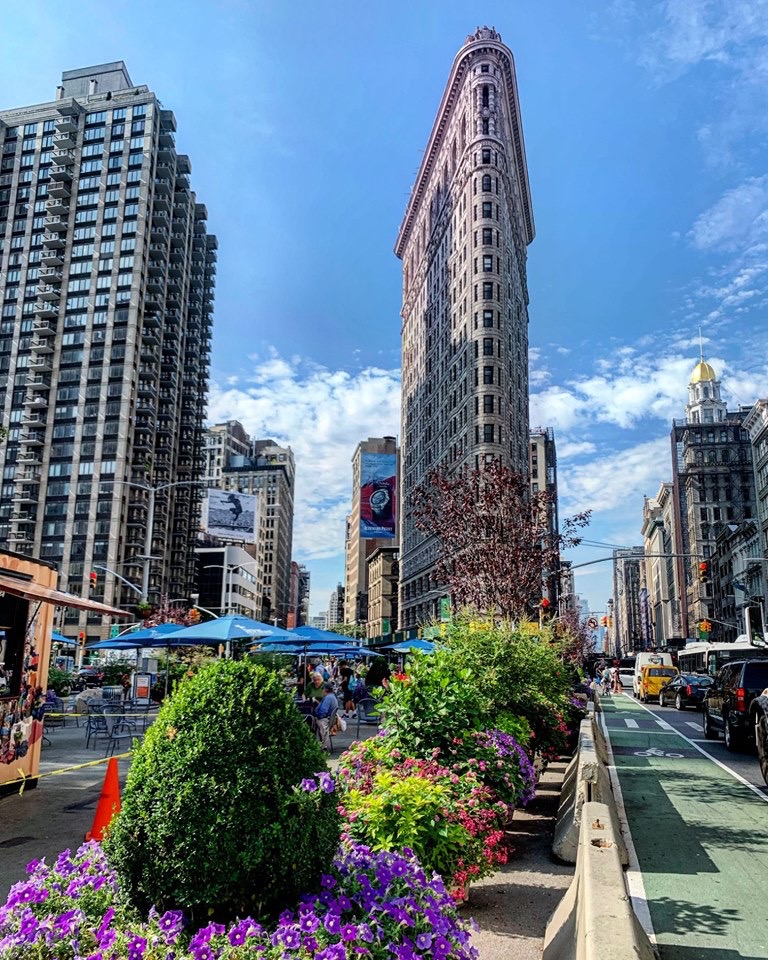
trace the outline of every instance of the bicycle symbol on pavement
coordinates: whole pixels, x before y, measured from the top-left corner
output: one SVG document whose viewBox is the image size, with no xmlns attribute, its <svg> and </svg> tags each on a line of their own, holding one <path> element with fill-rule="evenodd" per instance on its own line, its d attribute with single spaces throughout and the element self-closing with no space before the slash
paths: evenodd
<svg viewBox="0 0 768 960">
<path fill-rule="evenodd" d="M 666 752 L 660 748 L 652 747 L 644 751 L 635 751 L 634 755 L 641 757 L 677 758 L 682 758 L 684 754 L 672 752 Z"/>
</svg>

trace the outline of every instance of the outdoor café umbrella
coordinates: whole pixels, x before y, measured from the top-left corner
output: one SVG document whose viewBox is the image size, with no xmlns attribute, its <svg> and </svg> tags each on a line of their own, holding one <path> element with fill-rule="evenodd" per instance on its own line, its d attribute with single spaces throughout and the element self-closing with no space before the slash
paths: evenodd
<svg viewBox="0 0 768 960">
<path fill-rule="evenodd" d="M 181 646 L 193 644 L 206 644 L 211 645 L 249 638 L 282 638 L 286 641 L 296 640 L 294 633 L 282 629 L 271 624 L 265 623 L 237 614 L 230 614 L 195 625 L 184 628 L 172 637 L 172 646 Z"/>
<path fill-rule="evenodd" d="M 434 651 L 435 645 L 429 641 L 418 638 L 388 645 L 381 649 L 391 650 L 398 653 L 404 653 L 421 652 L 430 653 Z"/>
<path fill-rule="evenodd" d="M 51 638 L 52 642 L 64 645 L 71 646 L 77 646 L 77 640 L 70 638 L 64 636 L 56 631 L 52 631 Z"/>
</svg>

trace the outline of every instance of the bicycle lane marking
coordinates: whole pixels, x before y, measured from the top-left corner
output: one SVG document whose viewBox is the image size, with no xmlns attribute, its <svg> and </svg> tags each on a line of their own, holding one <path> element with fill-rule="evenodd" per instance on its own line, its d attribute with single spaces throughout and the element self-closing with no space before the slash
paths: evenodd
<svg viewBox="0 0 768 960">
<path fill-rule="evenodd" d="M 650 729 L 628 730 L 622 721 L 627 714 L 633 714 L 646 724 L 642 705 L 627 699 L 621 704 L 614 702 L 601 719 L 611 738 L 612 762 L 630 831 L 635 860 L 641 873 L 642 886 L 629 891 L 634 899 L 639 888 L 644 892 L 661 960 L 686 960 L 704 955 L 711 960 L 739 955 L 748 958 L 768 957 L 768 919 L 763 911 L 755 912 L 755 905 L 768 899 L 768 838 L 766 834 L 765 796 L 757 790 L 743 791 L 743 786 L 753 787 L 682 734 Z"/>
</svg>

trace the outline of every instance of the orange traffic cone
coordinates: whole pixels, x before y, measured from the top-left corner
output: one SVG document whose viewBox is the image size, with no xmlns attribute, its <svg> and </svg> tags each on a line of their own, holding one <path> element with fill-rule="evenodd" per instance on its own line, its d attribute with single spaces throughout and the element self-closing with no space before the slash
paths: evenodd
<svg viewBox="0 0 768 960">
<path fill-rule="evenodd" d="M 120 811 L 120 800 L 117 759 L 113 757 L 109 761 L 92 828 L 85 836 L 86 841 L 94 840 L 101 842 L 104 838 L 105 832 L 114 816 Z"/>
</svg>

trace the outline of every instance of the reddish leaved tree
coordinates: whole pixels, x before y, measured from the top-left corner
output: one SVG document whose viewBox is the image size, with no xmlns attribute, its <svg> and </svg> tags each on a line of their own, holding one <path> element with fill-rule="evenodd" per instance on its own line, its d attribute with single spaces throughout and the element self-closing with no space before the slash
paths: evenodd
<svg viewBox="0 0 768 960">
<path fill-rule="evenodd" d="M 416 528 L 437 538 L 440 551 L 434 574 L 437 582 L 447 587 L 456 606 L 466 606 L 501 617 L 516 619 L 531 615 L 538 605 L 544 580 L 558 569 L 561 549 L 578 545 L 577 531 L 588 524 L 590 511 L 562 520 L 560 534 L 550 533 L 548 519 L 552 498 L 547 492 L 531 493 L 528 481 L 524 476 L 494 460 L 477 469 L 450 473 L 444 467 L 431 471 L 425 484 L 416 488 L 411 498 Z"/>
</svg>

